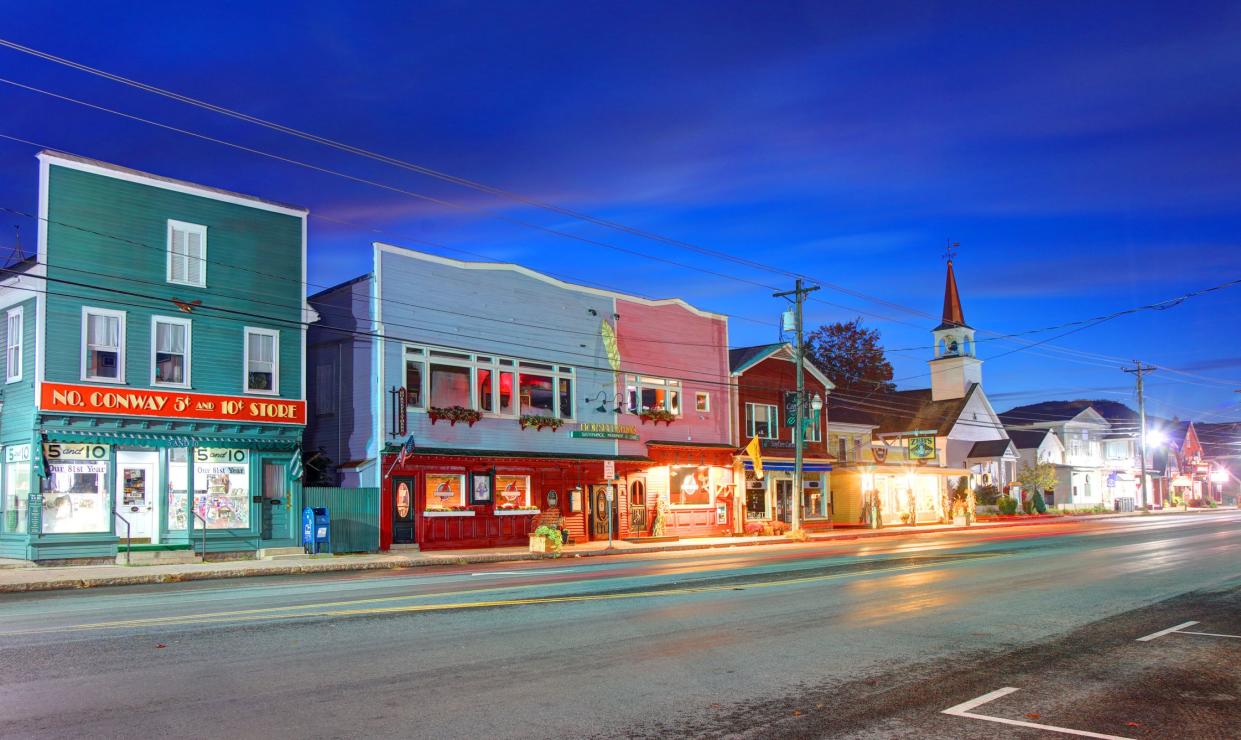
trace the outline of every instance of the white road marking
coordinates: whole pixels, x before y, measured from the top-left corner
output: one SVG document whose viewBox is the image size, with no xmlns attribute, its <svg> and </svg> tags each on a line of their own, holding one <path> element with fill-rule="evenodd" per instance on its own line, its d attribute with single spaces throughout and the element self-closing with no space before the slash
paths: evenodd
<svg viewBox="0 0 1241 740">
<path fill-rule="evenodd" d="M 477 572 L 469 574 L 472 576 L 512 576 L 539 575 L 551 573 L 556 573 L 571 572 L 572 569 L 564 568 L 566 569 L 552 569 L 525 571 L 484 572 Z"/>
<path fill-rule="evenodd" d="M 1184 631 L 1183 631 L 1179 633 L 1182 634 L 1208 636 L 1228 638 L 1241 639 L 1241 635 L 1232 635 L 1215 633 Z"/>
<path fill-rule="evenodd" d="M 1148 642 L 1171 633 L 1177 632 L 1187 627 L 1199 624 L 1197 621 L 1190 621 L 1153 633 L 1137 639 L 1136 641 Z"/>
<path fill-rule="evenodd" d="M 1005 687 L 954 706 L 942 711 L 942 713 L 954 716 L 993 722 L 1014 726 L 1024 727 L 1078 736 L 1097 738 L 1108 740 L 1133 740 L 1126 737 L 1067 728 L 1019 720 L 1015 720 L 974 713 L 969 710 L 1008 695 L 1020 689 L 1013 687 Z"/>
</svg>

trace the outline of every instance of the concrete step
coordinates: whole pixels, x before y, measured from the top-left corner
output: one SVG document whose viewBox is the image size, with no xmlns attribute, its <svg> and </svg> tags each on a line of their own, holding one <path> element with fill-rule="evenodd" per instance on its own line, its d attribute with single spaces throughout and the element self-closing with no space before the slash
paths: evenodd
<svg viewBox="0 0 1241 740">
<path fill-rule="evenodd" d="M 186 549 L 166 550 L 136 550 L 129 554 L 129 560 L 123 547 L 116 557 L 116 564 L 121 565 L 151 565 L 184 564 L 202 562 L 202 558 L 194 552 Z"/>
<path fill-rule="evenodd" d="M 259 549 L 256 553 L 256 559 L 267 560 L 298 558 L 306 556 L 304 550 L 300 547 L 275 547 L 273 548 L 265 548 Z"/>
<path fill-rule="evenodd" d="M 392 552 L 420 552 L 420 546 L 415 543 L 411 544 L 394 544 L 390 545 L 389 550 Z"/>
</svg>

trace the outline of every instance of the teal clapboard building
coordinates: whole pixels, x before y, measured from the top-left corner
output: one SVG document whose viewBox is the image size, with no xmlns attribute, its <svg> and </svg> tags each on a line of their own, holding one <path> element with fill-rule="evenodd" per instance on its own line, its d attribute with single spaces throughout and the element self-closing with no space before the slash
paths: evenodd
<svg viewBox="0 0 1241 740">
<path fill-rule="evenodd" d="M 312 314 L 304 301 L 306 210 L 65 154 L 40 152 L 39 238 L 37 256 L 8 266 L 0 277 L 0 341 L 5 349 L 0 400 L 0 557 L 45 561 L 112 558 L 129 548 L 155 550 L 202 549 L 223 554 L 297 545 L 300 514 L 301 439 L 305 421 L 305 327 Z"/>
</svg>

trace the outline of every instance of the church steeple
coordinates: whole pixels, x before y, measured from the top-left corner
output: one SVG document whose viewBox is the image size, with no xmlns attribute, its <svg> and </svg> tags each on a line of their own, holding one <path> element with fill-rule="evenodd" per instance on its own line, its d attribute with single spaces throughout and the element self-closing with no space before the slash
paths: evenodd
<svg viewBox="0 0 1241 740">
<path fill-rule="evenodd" d="M 948 255 L 943 310 L 941 324 L 932 331 L 935 342 L 934 359 L 930 360 L 932 375 L 932 400 L 941 400 L 964 397 L 971 386 L 981 382 L 981 361 L 975 355 L 974 330 L 965 321 L 952 260 L 953 254 L 951 246 Z"/>
<path fill-rule="evenodd" d="M 947 268 L 942 321 L 939 329 L 954 327 L 966 327 L 958 289 L 952 262 L 950 258 L 947 262 Z"/>
</svg>

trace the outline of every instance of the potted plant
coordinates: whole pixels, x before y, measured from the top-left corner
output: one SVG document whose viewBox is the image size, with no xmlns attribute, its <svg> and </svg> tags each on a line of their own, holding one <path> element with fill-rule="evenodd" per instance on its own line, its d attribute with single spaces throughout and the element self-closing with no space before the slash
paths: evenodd
<svg viewBox="0 0 1241 740">
<path fill-rule="evenodd" d="M 561 531 L 548 525 L 540 525 L 530 536 L 529 547 L 531 553 L 551 553 L 555 554 L 560 552 L 563 544 Z"/>
<path fill-rule="evenodd" d="M 638 413 L 640 421 L 644 424 L 648 421 L 653 422 L 656 426 L 659 422 L 663 422 L 667 425 L 669 425 L 676 419 L 676 415 L 669 411 L 662 409 L 644 409 Z"/>
<path fill-rule="evenodd" d="M 482 412 L 457 405 L 449 407 L 428 407 L 428 416 L 433 426 L 438 420 L 448 420 L 453 427 L 459 421 L 467 423 L 471 427 L 482 418 Z"/>
<path fill-rule="evenodd" d="M 519 419 L 520 426 L 523 430 L 533 428 L 540 431 L 546 427 L 554 431 L 558 430 L 565 423 L 564 420 L 554 416 L 536 415 L 521 415 Z"/>
</svg>

